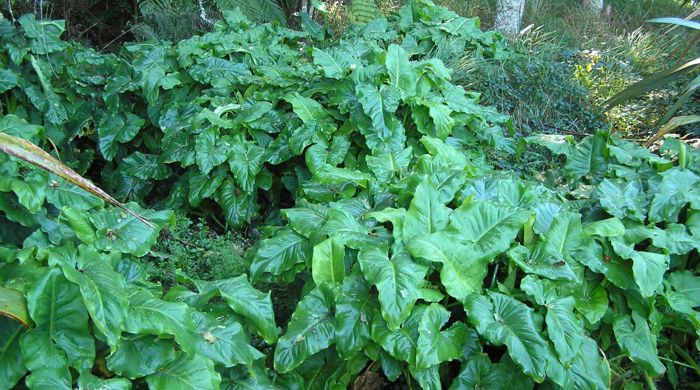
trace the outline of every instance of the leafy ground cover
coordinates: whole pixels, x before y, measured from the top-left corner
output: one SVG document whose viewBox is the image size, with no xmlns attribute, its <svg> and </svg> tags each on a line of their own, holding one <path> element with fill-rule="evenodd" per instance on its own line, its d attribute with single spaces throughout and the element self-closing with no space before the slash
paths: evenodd
<svg viewBox="0 0 700 390">
<path fill-rule="evenodd" d="M 470 53 L 473 57 L 499 59 L 513 55 L 497 33 L 480 31 L 477 19 L 465 19 L 426 0 L 418 0 L 366 25 L 354 25 L 336 39 L 325 28 L 306 18 L 303 31 L 252 23 L 238 12 L 227 12 L 213 32 L 176 43 L 128 43 L 119 54 L 104 54 L 60 39 L 63 24 L 22 17 L 18 26 L 0 20 L 2 115 L 0 131 L 37 143 L 159 226 L 155 229 L 52 176 L 2 154 L 0 168 L 0 387 L 59 388 L 348 388 L 533 388 L 684 387 L 700 382 L 699 345 L 700 151 L 671 138 L 655 154 L 604 130 L 576 141 L 570 134 L 515 137 L 510 118 L 480 103 L 480 96 L 451 82 L 451 71 L 434 53 Z M 190 247 L 187 236 L 211 237 L 204 226 L 192 227 L 170 210 L 182 210 L 229 229 L 246 227 L 247 235 L 212 238 L 206 246 Z M 551 152 L 549 170 L 536 176 L 520 167 L 532 148 Z M 241 243 L 215 256 L 232 241 Z M 243 254 L 250 240 L 260 238 Z"/>
</svg>

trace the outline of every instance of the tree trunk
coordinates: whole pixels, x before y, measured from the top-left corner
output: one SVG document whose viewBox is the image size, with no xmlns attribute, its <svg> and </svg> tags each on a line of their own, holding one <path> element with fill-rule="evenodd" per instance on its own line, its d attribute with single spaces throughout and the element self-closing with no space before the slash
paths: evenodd
<svg viewBox="0 0 700 390">
<path fill-rule="evenodd" d="M 498 0 L 497 6 L 496 21 L 494 27 L 495 29 L 500 31 L 509 36 L 514 36 L 518 34 L 520 30 L 521 21 L 524 10 L 525 0 Z"/>
<path fill-rule="evenodd" d="M 583 0 L 584 5 L 588 6 L 590 9 L 598 13 L 602 12 L 604 7 L 604 0 Z"/>
</svg>

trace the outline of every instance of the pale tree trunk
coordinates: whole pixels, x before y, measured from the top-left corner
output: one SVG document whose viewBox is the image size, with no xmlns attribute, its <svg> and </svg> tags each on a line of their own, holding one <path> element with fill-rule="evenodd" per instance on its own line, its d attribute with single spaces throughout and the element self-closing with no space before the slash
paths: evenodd
<svg viewBox="0 0 700 390">
<path fill-rule="evenodd" d="M 500 31 L 509 36 L 514 36 L 518 34 L 520 30 L 522 16 L 524 11 L 525 0 L 498 0 L 497 6 L 496 21 L 494 27 L 495 29 Z"/>
<path fill-rule="evenodd" d="M 584 5 L 589 7 L 592 10 L 598 13 L 602 12 L 604 8 L 604 0 L 583 0 Z"/>
</svg>

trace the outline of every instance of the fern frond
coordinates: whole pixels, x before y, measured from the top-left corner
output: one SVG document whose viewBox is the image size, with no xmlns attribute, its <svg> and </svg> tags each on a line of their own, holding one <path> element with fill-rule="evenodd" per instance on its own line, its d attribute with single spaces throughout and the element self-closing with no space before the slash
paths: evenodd
<svg viewBox="0 0 700 390">
<path fill-rule="evenodd" d="M 284 10 L 277 0 L 216 0 L 216 6 L 220 11 L 233 10 L 237 7 L 250 19 L 259 22 L 265 22 L 278 21 L 283 24 L 286 24 L 286 15 Z"/>
<path fill-rule="evenodd" d="M 140 13 L 145 16 L 152 15 L 156 13 L 164 12 L 170 9 L 172 4 L 171 0 L 137 0 L 138 5 Z"/>
<path fill-rule="evenodd" d="M 357 23 L 361 23 L 363 24 L 373 20 L 382 14 L 381 11 L 376 4 L 374 0 L 352 0 L 350 11 L 350 16 L 352 21 Z"/>
</svg>

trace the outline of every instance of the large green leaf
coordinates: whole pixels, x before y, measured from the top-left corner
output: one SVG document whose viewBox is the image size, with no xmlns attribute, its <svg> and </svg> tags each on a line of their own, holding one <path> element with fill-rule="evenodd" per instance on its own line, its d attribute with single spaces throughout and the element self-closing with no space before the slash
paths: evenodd
<svg viewBox="0 0 700 390">
<path fill-rule="evenodd" d="M 644 318 L 634 311 L 631 315 L 619 314 L 614 318 L 613 327 L 615 337 L 624 353 L 635 363 L 641 366 L 647 373 L 653 377 L 659 376 L 665 372 L 665 367 L 659 359 L 656 344 L 656 338 L 650 331 L 649 326 Z"/>
<path fill-rule="evenodd" d="M 170 169 L 160 161 L 160 156 L 153 154 L 145 154 L 140 152 L 136 152 L 123 159 L 122 160 L 120 167 L 128 176 L 144 180 L 154 179 L 155 180 L 162 180 L 168 178 L 171 174 Z"/>
<path fill-rule="evenodd" d="M 547 333 L 552 341 L 561 361 L 565 364 L 572 361 L 579 353 L 583 339 L 584 331 L 582 322 L 574 315 L 574 308 L 576 303 L 574 298 L 569 296 L 552 301 L 547 303 L 547 314 L 545 319 L 547 326 Z"/>
<path fill-rule="evenodd" d="M 306 124 L 315 121 L 319 122 L 331 120 L 330 115 L 322 105 L 314 99 L 303 96 L 296 92 L 293 94 L 287 95 L 284 99 L 292 105 L 294 113 Z"/>
<path fill-rule="evenodd" d="M 216 129 L 210 128 L 197 135 L 195 144 L 196 158 L 197 165 L 203 174 L 207 174 L 215 167 L 221 164 L 227 160 L 229 149 L 231 146 L 229 142 L 221 140 Z"/>
<path fill-rule="evenodd" d="M 314 47 L 312 51 L 313 59 L 314 64 L 321 66 L 325 77 L 336 79 L 342 79 L 348 71 L 352 70 L 354 63 L 353 59 L 344 54 L 334 50 L 325 51 L 316 47 Z"/>
<path fill-rule="evenodd" d="M 90 219 L 96 228 L 96 235 L 95 248 L 106 251 L 118 251 L 140 257 L 145 255 L 155 243 L 159 234 L 159 229 L 146 225 L 132 215 L 129 215 L 118 209 L 107 209 L 91 215 Z M 136 203 L 129 203 L 128 207 L 138 212 L 150 220 L 161 226 L 172 223 L 174 219 L 174 213 L 170 211 L 150 211 L 141 209 Z"/>
<path fill-rule="evenodd" d="M 492 257 L 503 252 L 508 249 L 522 227 L 530 216 L 528 212 L 511 207 L 497 206 L 485 201 L 477 201 L 472 203 L 463 204 L 451 214 L 449 230 L 462 240 L 473 242 L 478 250 L 488 257 Z"/>
<path fill-rule="evenodd" d="M 335 302 L 335 291 L 329 286 L 324 284 L 317 287 L 306 295 L 297 306 L 287 327 L 287 331 L 279 340 L 274 352 L 274 366 L 276 371 L 280 373 L 289 372 L 301 364 L 310 356 L 329 347 L 335 341 L 336 323 L 333 313 L 333 306 Z"/>
<path fill-rule="evenodd" d="M 624 289 L 636 289 L 636 283 L 633 276 L 632 267 L 625 261 L 616 256 L 611 248 L 609 253 L 595 240 L 590 238 L 583 241 L 580 248 L 573 253 L 573 257 L 579 262 L 583 264 L 595 272 L 604 274 L 607 280 L 617 287 Z"/>
<path fill-rule="evenodd" d="M 433 303 L 427 307 L 423 313 L 420 324 L 418 328 L 419 335 L 417 345 L 416 364 L 417 368 L 422 369 L 430 367 L 446 361 L 454 360 L 462 356 L 467 334 L 467 328 L 462 322 L 457 322 L 451 325 L 449 329 L 441 331 L 442 327 L 447 323 L 450 317 L 449 311 L 439 304 Z"/>
<path fill-rule="evenodd" d="M 116 156 L 118 143 L 125 143 L 134 139 L 144 125 L 146 121 L 135 114 L 129 113 L 123 114 L 119 113 L 114 115 L 106 115 L 102 117 L 98 126 L 99 145 L 100 151 L 106 160 L 111 161 Z"/>
<path fill-rule="evenodd" d="M 25 328 L 21 323 L 11 318 L 0 315 L 0 387 L 9 389 L 13 388 L 20 378 L 24 376 L 27 370 L 20 348 L 19 340 Z"/>
<path fill-rule="evenodd" d="M 160 336 L 172 336 L 184 352 L 191 353 L 195 351 L 195 326 L 191 318 L 188 306 L 180 302 L 168 302 L 154 298 L 144 290 L 137 290 L 130 297 L 125 326 L 125 331 L 135 334 L 145 333 Z"/>
<path fill-rule="evenodd" d="M 198 335 L 196 342 L 199 353 L 226 367 L 230 367 L 240 364 L 250 365 L 256 360 L 265 356 L 263 354 L 251 346 L 247 336 L 242 326 L 232 318 L 224 319 L 213 318 L 213 316 L 194 311 L 192 314 L 197 330 Z"/>
<path fill-rule="evenodd" d="M 623 258 L 631 260 L 633 263 L 632 268 L 635 281 L 644 297 L 649 297 L 654 295 L 661 285 L 663 281 L 663 276 L 669 265 L 669 256 L 663 254 L 639 251 L 635 251 L 633 247 L 626 245 L 623 241 L 618 238 L 614 238 L 610 241 L 616 253 Z"/>
<path fill-rule="evenodd" d="M 24 352 L 25 364 L 30 371 L 38 370 L 44 363 L 49 367 L 61 367 L 46 361 L 51 360 L 57 363 L 67 357 L 67 363 L 76 368 L 85 369 L 92 367 L 95 356 L 95 341 L 88 329 L 88 312 L 83 303 L 80 292 L 77 286 L 69 282 L 58 268 L 50 268 L 27 294 L 27 302 L 30 315 L 36 326 L 24 335 L 22 341 L 22 348 Z M 35 342 L 50 345 L 40 346 L 31 346 L 29 339 L 41 338 Z M 52 351 L 45 356 L 33 355 L 33 353 L 44 354 L 44 350 Z"/>
<path fill-rule="evenodd" d="M 210 389 L 214 390 L 219 388 L 221 381 L 221 377 L 214 367 L 214 363 L 209 359 L 197 354 L 191 357 L 184 353 L 179 353 L 178 357 L 146 378 L 149 388 L 157 389 L 188 390 L 206 390 Z"/>
<path fill-rule="evenodd" d="M 493 364 L 487 355 L 483 354 L 476 354 L 469 357 L 465 362 L 459 374 L 452 383 L 449 390 L 464 390 L 473 389 L 496 390 L 504 389 L 519 390 L 528 390 L 532 389 L 533 384 L 531 379 L 523 374 L 519 368 L 515 367 L 513 363 L 506 358 L 507 363 L 504 362 Z"/>
<path fill-rule="evenodd" d="M 338 284 L 342 283 L 345 273 L 345 249 L 343 244 L 332 237 L 316 245 L 313 250 L 312 263 L 312 274 L 314 282 L 318 285 L 323 283 Z"/>
<path fill-rule="evenodd" d="M 81 246 L 78 251 L 76 264 L 62 264 L 63 271 L 66 278 L 77 285 L 80 289 L 83 301 L 97 330 L 103 334 L 114 352 L 124 326 L 127 309 L 127 294 L 123 276 L 114 270 L 106 258 L 102 258 L 98 252 L 88 247 Z"/>
<path fill-rule="evenodd" d="M 649 218 L 650 222 L 657 222 L 662 221 L 673 222 L 677 222 L 680 211 L 688 202 L 692 203 L 694 208 L 700 209 L 700 178 L 690 170 L 686 169 L 675 168 L 668 171 L 661 173 L 662 180 L 651 203 L 649 210 Z"/>
<path fill-rule="evenodd" d="M 487 273 L 488 259 L 470 245 L 461 244 L 457 238 L 445 232 L 432 233 L 434 234 L 417 236 L 408 242 L 407 249 L 414 257 L 423 258 L 435 262 L 441 263 L 440 278 L 448 293 L 459 301 L 463 301 L 470 294 L 481 291 L 484 277 Z"/>
<path fill-rule="evenodd" d="M 361 249 L 358 255 L 358 259 L 363 273 L 368 282 L 376 286 L 379 293 L 379 301 L 381 305 L 381 312 L 390 330 L 397 330 L 409 316 L 417 299 L 417 291 L 423 283 L 428 268 L 416 263 L 404 252 L 393 253 L 390 259 L 386 247 L 370 246 Z"/>
<path fill-rule="evenodd" d="M 507 252 L 509 258 L 513 260 L 521 269 L 527 273 L 537 275 L 551 279 L 577 281 L 578 277 L 574 272 L 568 262 L 549 245 L 545 242 L 540 242 L 531 249 L 520 245 L 515 246 Z"/>
<path fill-rule="evenodd" d="M 403 240 L 408 243 L 413 237 L 433 233 L 445 229 L 448 224 L 451 210 L 444 205 L 440 200 L 439 193 L 430 177 L 426 176 L 421 182 L 416 189 L 415 194 L 411 202 L 404 219 L 403 232 Z"/>
<path fill-rule="evenodd" d="M 564 296 L 560 297 L 553 284 L 548 280 L 540 280 L 528 274 L 521 282 L 521 289 L 534 297 L 537 303 L 546 307 L 547 311 L 546 318 L 547 332 L 549 337 L 552 342 L 561 362 L 567 366 L 579 354 L 583 340 L 584 330 L 582 321 L 575 316 L 574 312 L 574 308 L 576 304 L 574 297 L 568 296 Z"/>
<path fill-rule="evenodd" d="M 346 210 L 339 208 L 334 208 L 329 211 L 327 221 L 319 231 L 320 234 L 324 234 L 337 240 L 349 248 L 359 250 L 369 245 L 373 245 L 378 241 L 369 236 L 372 229 L 364 223 L 352 215 Z"/>
<path fill-rule="evenodd" d="M 373 85 L 363 83 L 357 85 L 356 89 L 357 99 L 362 106 L 364 113 L 371 118 L 372 124 L 381 139 L 388 139 L 392 133 L 392 114 L 398 107 L 399 96 L 398 91 L 392 88 L 377 89 L 377 87 Z"/>
<path fill-rule="evenodd" d="M 589 176 L 597 181 L 607 169 L 606 150 L 605 152 L 606 140 L 601 134 L 596 135 L 587 137 L 580 143 L 576 146 L 571 154 L 567 159 L 564 169 L 567 176 L 573 179 L 579 179 L 583 177 Z"/>
<path fill-rule="evenodd" d="M 322 167 L 326 165 L 335 166 L 343 162 L 351 144 L 350 140 L 344 136 L 334 136 L 331 143 L 320 138 L 318 142 L 308 147 L 305 153 L 305 161 L 310 172 L 315 173 Z"/>
<path fill-rule="evenodd" d="M 576 213 L 560 212 L 554 217 L 548 231 L 543 236 L 544 240 L 547 244 L 548 250 L 553 250 L 553 253 L 559 254 L 567 260 L 571 259 L 570 258 L 571 251 L 578 248 L 583 236 L 581 220 L 581 216 Z"/>
<path fill-rule="evenodd" d="M 355 272 L 344 279 L 340 294 L 337 299 L 336 308 L 336 348 L 340 356 L 344 358 L 348 358 L 362 349 L 370 340 L 370 323 L 372 319 L 372 315 L 377 307 L 376 299 L 369 297 L 370 287 L 368 283 L 364 280 L 359 272 Z"/>
<path fill-rule="evenodd" d="M 273 275 L 279 275 L 288 270 L 292 269 L 296 264 L 305 263 L 311 256 L 311 248 L 306 238 L 290 230 L 283 230 L 272 238 L 262 240 L 259 248 L 254 257 L 251 267 L 251 277 L 254 282 L 260 278 L 265 273 L 269 273 Z"/>
<path fill-rule="evenodd" d="M 11 89 L 17 85 L 19 81 L 19 77 L 15 73 L 8 69 L 0 70 L 0 93 L 3 93 Z"/>
<path fill-rule="evenodd" d="M 550 355 L 547 343 L 541 334 L 539 322 L 535 317 L 533 310 L 522 303 L 504 294 L 489 292 L 487 296 L 475 294 L 468 297 L 465 302 L 465 308 L 469 320 L 486 340 L 496 345 L 505 345 L 511 358 L 522 368 L 524 372 L 539 383 L 544 379 L 546 366 Z"/>
<path fill-rule="evenodd" d="M 207 296 L 213 292 L 221 296 L 233 310 L 233 311 L 252 323 L 257 330 L 267 343 L 274 344 L 277 340 L 278 336 L 270 293 L 264 293 L 254 288 L 250 283 L 245 274 L 234 278 L 218 280 L 209 282 L 201 280 L 193 280 L 194 284 L 202 295 Z"/>
<path fill-rule="evenodd" d="M 147 335 L 137 335 L 120 339 L 115 353 L 111 354 L 106 360 L 108 368 L 113 372 L 119 375 L 133 379 L 149 375 L 155 373 L 157 369 L 176 359 L 175 345 L 171 340 L 161 339 L 155 336 Z"/>
<path fill-rule="evenodd" d="M 667 279 L 669 287 L 665 293 L 665 296 L 671 308 L 680 313 L 693 314 L 696 307 L 700 306 L 700 277 L 694 275 L 688 270 L 671 273 Z"/>
<path fill-rule="evenodd" d="M 55 389 L 68 390 L 72 389 L 71 382 L 71 377 L 66 356 L 52 340 L 51 331 L 46 329 L 33 329 L 23 334 L 20 342 L 25 365 L 32 373 L 24 379 L 25 384 L 30 388 L 43 389 Z"/>
<path fill-rule="evenodd" d="M 252 193 L 255 188 L 255 179 L 262 167 L 267 157 L 264 149 L 246 140 L 239 136 L 234 138 L 231 148 L 228 155 L 228 162 L 231 170 L 237 182 L 245 192 Z"/>
<path fill-rule="evenodd" d="M 224 181 L 227 175 L 225 169 L 217 169 L 211 177 L 208 175 L 198 172 L 192 172 L 188 179 L 189 188 L 188 189 L 188 199 L 190 206 L 197 207 L 201 204 L 203 200 L 210 197 L 214 194 Z"/>
<path fill-rule="evenodd" d="M 604 390 L 611 388 L 611 372 L 609 364 L 605 356 L 601 357 L 601 353 L 597 344 L 594 340 L 585 336 L 579 355 L 572 361 L 571 368 L 571 375 L 575 388 L 584 388 Z"/>
<path fill-rule="evenodd" d="M 412 156 L 412 148 L 408 148 L 397 152 L 381 152 L 374 156 L 366 156 L 367 167 L 372 171 L 379 182 L 386 182 L 398 173 L 406 171 L 410 163 Z"/>
<path fill-rule="evenodd" d="M 307 238 L 319 230 L 327 220 L 330 209 L 323 205 L 311 203 L 303 199 L 299 199 L 296 203 L 294 208 L 286 209 L 281 211 L 288 221 L 291 227 L 297 232 L 307 237 Z"/>
<path fill-rule="evenodd" d="M 392 357 L 398 360 L 406 362 L 413 365 L 416 359 L 416 352 L 417 342 L 419 335 L 418 329 L 426 306 L 418 305 L 413 310 L 401 328 L 394 330 L 389 329 L 382 316 L 377 313 L 372 318 L 371 336 L 373 341 L 379 345 Z"/>
<path fill-rule="evenodd" d="M 400 91 L 403 99 L 411 97 L 416 94 L 416 86 L 417 78 L 414 70 L 410 63 L 408 53 L 400 46 L 392 43 L 387 50 L 385 64 L 389 76 L 390 84 L 396 89 Z"/>
</svg>

